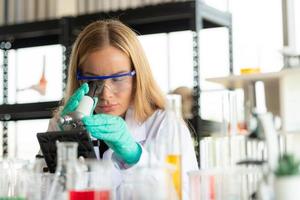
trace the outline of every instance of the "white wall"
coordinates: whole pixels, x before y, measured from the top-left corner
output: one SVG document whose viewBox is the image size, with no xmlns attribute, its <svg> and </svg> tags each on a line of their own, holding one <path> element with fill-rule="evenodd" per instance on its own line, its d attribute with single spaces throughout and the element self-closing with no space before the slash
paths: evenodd
<svg viewBox="0 0 300 200">
<path fill-rule="evenodd" d="M 279 51 L 282 49 L 283 45 L 282 19 L 281 0 L 230 0 L 230 8 L 233 18 L 233 25 L 234 65 L 234 70 L 237 75 L 239 72 L 240 68 L 249 67 L 260 67 L 263 72 L 277 71 L 283 66 L 281 55 Z"/>
</svg>

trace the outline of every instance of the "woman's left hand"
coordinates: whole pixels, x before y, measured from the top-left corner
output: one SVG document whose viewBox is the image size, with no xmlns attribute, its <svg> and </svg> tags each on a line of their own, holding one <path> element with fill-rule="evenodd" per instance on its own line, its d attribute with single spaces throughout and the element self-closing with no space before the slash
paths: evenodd
<svg viewBox="0 0 300 200">
<path fill-rule="evenodd" d="M 95 114 L 97 115 L 87 116 L 82 119 L 82 121 L 86 128 L 90 133 L 95 138 L 103 140 L 116 154 L 119 157 L 128 164 L 134 164 L 138 162 L 141 156 L 142 150 L 138 143 L 134 141 L 133 137 L 128 130 L 126 123 L 121 117 L 105 114 Z"/>
</svg>

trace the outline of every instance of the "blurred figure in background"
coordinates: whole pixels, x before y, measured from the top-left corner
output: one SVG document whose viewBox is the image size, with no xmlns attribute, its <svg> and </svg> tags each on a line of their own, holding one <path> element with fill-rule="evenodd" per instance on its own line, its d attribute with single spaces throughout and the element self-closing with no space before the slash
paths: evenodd
<svg viewBox="0 0 300 200">
<path fill-rule="evenodd" d="M 181 86 L 177 88 L 171 93 L 173 94 L 177 94 L 181 96 L 182 104 L 182 116 L 186 121 L 192 119 L 193 117 L 192 113 L 193 101 L 193 93 L 192 89 L 185 86 Z"/>
</svg>

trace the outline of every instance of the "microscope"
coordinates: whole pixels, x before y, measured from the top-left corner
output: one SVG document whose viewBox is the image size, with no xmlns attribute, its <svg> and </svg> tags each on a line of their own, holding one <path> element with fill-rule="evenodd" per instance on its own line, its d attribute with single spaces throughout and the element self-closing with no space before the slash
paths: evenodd
<svg viewBox="0 0 300 200">
<path fill-rule="evenodd" d="M 278 159 L 280 155 L 279 146 L 279 138 L 277 131 L 275 127 L 274 118 L 273 114 L 267 111 L 264 83 L 261 81 L 255 81 L 250 84 L 250 88 L 249 90 L 251 94 L 249 96 L 253 103 L 250 110 L 250 115 L 248 118 L 248 125 L 250 133 L 248 137 L 248 140 L 264 141 L 266 149 L 266 154 L 263 160 L 243 160 L 237 163 L 239 164 L 246 165 L 253 165 L 259 166 L 262 171 L 262 179 L 255 194 L 253 194 L 252 199 L 267 200 L 271 200 L 274 198 L 272 189 L 273 177 L 272 173 L 277 169 Z"/>
<path fill-rule="evenodd" d="M 54 173 L 56 168 L 56 144 L 59 142 L 74 142 L 78 143 L 78 157 L 89 158 L 97 158 L 94 149 L 94 144 L 89 133 L 86 130 L 81 120 L 84 116 L 88 116 L 92 114 L 94 107 L 94 101 L 93 97 L 98 96 L 101 92 L 104 86 L 100 81 L 89 81 L 89 91 L 81 100 L 76 110 L 66 115 L 59 118 L 58 123 L 61 128 L 61 131 L 56 131 L 40 133 L 37 133 L 37 137 L 42 153 L 47 165 L 48 169 L 51 173 Z"/>
<path fill-rule="evenodd" d="M 84 127 L 81 121 L 81 119 L 85 116 L 92 114 L 94 105 L 94 101 L 93 97 L 98 96 L 101 92 L 104 86 L 96 81 L 91 81 L 88 83 L 89 87 L 89 91 L 81 100 L 76 110 L 75 111 L 68 114 L 59 118 L 58 123 L 60 127 L 61 127 L 63 131 L 76 130 L 84 129 Z"/>
</svg>

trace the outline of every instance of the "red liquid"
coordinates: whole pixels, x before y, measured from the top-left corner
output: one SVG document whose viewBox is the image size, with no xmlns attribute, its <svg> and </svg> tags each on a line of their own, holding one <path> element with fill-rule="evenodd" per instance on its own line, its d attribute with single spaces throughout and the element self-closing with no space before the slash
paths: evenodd
<svg viewBox="0 0 300 200">
<path fill-rule="evenodd" d="M 88 190 L 84 191 L 69 191 L 69 200 L 94 200 L 94 191 L 92 190 Z"/>
<path fill-rule="evenodd" d="M 74 191 L 69 191 L 69 200 L 110 200 L 110 191 L 108 190 L 101 191 L 87 190 L 83 190 L 79 191 L 73 190 Z"/>
<path fill-rule="evenodd" d="M 95 193 L 94 200 L 109 200 L 111 199 L 110 192 L 109 190 L 105 190 L 101 191 L 95 191 Z"/>
</svg>

